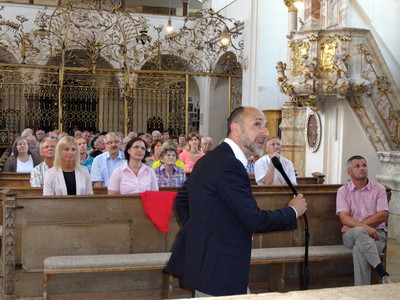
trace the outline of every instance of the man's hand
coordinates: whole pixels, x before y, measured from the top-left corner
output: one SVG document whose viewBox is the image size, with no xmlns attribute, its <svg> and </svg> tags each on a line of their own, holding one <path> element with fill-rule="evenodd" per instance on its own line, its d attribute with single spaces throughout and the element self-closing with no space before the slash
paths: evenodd
<svg viewBox="0 0 400 300">
<path fill-rule="evenodd" d="M 365 228 L 367 231 L 370 237 L 373 238 L 373 239 L 378 241 L 380 239 L 378 234 L 376 230 L 373 228 L 369 226 L 366 227 L 368 228 Z"/>
<path fill-rule="evenodd" d="M 294 208 L 296 211 L 298 215 L 299 218 L 301 216 L 306 212 L 307 208 L 307 204 L 305 199 L 302 194 L 299 194 L 293 198 L 289 203 L 288 205 Z"/>
</svg>

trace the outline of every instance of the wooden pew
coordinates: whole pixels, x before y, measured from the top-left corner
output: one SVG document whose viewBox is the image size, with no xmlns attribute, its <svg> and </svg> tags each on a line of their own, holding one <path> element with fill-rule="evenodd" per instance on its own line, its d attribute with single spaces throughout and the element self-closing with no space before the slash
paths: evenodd
<svg viewBox="0 0 400 300">
<path fill-rule="evenodd" d="M 312 177 L 296 177 L 296 180 L 298 185 L 311 184 L 322 184 L 324 183 L 325 175 L 321 173 L 317 172 L 313 172 L 315 173 L 312 173 Z M 252 185 L 256 185 L 255 177 L 254 176 L 254 172 L 253 174 L 249 174 L 249 178 Z"/>
<path fill-rule="evenodd" d="M 8 194 L 14 194 L 20 196 L 43 196 L 43 188 L 19 187 L 8 187 L 3 189 L 9 190 Z M 252 185 L 253 192 L 285 192 L 289 191 L 289 187 L 285 185 L 277 186 L 266 186 Z M 296 185 L 296 190 L 300 193 L 320 190 L 321 188 L 320 184 L 303 184 L 301 185 Z M 95 195 L 107 194 L 107 188 L 103 187 L 95 187 L 93 190 Z M 338 185 L 334 184 L 325 184 L 322 191 L 336 191 Z M 180 187 L 160 187 L 160 191 L 179 191 Z M 0 186 L 0 190 L 2 189 Z"/>
<path fill-rule="evenodd" d="M 15 187 L 21 188 L 22 187 L 30 187 L 30 173 L 22 172 L 0 172 L 0 188 Z"/>
<path fill-rule="evenodd" d="M 169 252 L 179 230 L 178 220 L 172 215 L 168 234 L 159 232 L 143 212 L 142 204 L 138 195 L 49 196 L 17 196 L 12 192 L 3 190 L 2 201 L 4 216 L 1 274 L 3 282 L 0 298 L 5 296 L 28 297 L 38 297 L 42 295 L 42 282 L 43 262 L 46 257 L 68 255 L 119 254 Z M 336 191 L 340 186 L 318 185 L 320 190 L 301 191 L 307 199 L 311 238 L 309 246 L 332 245 L 341 245 L 340 222 L 335 213 L 335 205 Z M 102 292 L 117 288 L 123 290 L 157 290 L 161 285 L 161 276 L 159 271 L 147 271 L 147 279 L 144 283 L 141 274 L 132 273 L 128 276 L 120 272 L 110 275 L 89 274 L 69 277 L 63 274 L 57 282 L 58 276 L 53 280 L 59 294 L 69 293 L 71 289 L 75 291 L 91 291 Z M 298 219 L 299 230 L 255 235 L 253 241 L 253 248 L 302 247 L 304 241 L 302 220 Z M 264 209 L 273 209 L 285 206 L 292 196 L 291 191 L 254 192 L 259 206 Z M 273 279 L 265 277 L 267 265 L 252 266 L 251 275 L 252 281 Z M 327 275 L 332 273 L 332 264 L 325 269 L 325 263 L 310 267 L 311 280 L 318 280 L 313 272 L 325 270 Z M 297 278 L 297 266 L 286 266 L 284 274 L 286 279 Z M 352 276 L 352 269 L 346 268 L 341 272 L 343 263 L 340 268 L 333 268 L 341 276 Z M 330 190 L 323 190 L 328 186 Z"/>
<path fill-rule="evenodd" d="M 0 188 L 15 188 L 30 187 L 30 173 L 5 172 L 0 172 Z M 298 185 L 311 184 L 323 184 L 325 175 L 317 172 L 311 177 L 296 177 Z M 252 185 L 256 185 L 255 179 L 253 174 L 250 178 Z"/>
</svg>

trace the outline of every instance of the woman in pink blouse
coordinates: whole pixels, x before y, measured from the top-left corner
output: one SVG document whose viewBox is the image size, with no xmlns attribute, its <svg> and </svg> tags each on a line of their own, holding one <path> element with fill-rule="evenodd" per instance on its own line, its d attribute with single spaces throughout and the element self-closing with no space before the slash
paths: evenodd
<svg viewBox="0 0 400 300">
<path fill-rule="evenodd" d="M 197 133 L 193 132 L 188 134 L 187 141 L 187 150 L 185 150 L 179 154 L 179 159 L 184 162 L 186 168 L 186 172 L 188 173 L 192 172 L 193 167 L 198 159 L 205 155 L 200 149 L 200 137 Z"/>
<path fill-rule="evenodd" d="M 128 142 L 124 151 L 126 162 L 114 170 L 110 178 L 108 185 L 108 194 L 135 194 L 150 190 L 154 191 L 158 191 L 158 184 L 156 174 L 149 166 L 145 165 L 145 155 L 147 146 L 144 140 L 140 138 L 135 138 Z"/>
</svg>

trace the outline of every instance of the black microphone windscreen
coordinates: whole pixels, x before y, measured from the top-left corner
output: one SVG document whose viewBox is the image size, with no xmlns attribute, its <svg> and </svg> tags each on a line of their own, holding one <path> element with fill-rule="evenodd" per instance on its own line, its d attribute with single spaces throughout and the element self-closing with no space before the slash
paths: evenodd
<svg viewBox="0 0 400 300">
<path fill-rule="evenodd" d="M 271 161 L 276 169 L 281 173 L 284 172 L 283 166 L 282 165 L 278 157 L 275 156 L 271 158 Z"/>
</svg>

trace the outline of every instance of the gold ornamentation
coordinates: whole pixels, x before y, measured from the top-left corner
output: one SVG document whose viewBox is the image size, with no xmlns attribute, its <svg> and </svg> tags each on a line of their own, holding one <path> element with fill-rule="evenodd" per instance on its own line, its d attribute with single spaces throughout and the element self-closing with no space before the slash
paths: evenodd
<svg viewBox="0 0 400 300">
<path fill-rule="evenodd" d="M 317 42 L 319 40 L 319 36 L 312 35 L 307 37 L 310 42 Z"/>
<path fill-rule="evenodd" d="M 16 59 L 21 65 L 1 64 L 1 87 L 3 105 L 0 109 L 0 121 L 12 136 L 26 127 L 40 127 L 48 131 L 57 127 L 69 131 L 75 126 L 95 131 L 107 131 L 111 130 L 128 132 L 132 130 L 147 132 L 153 124 L 161 124 L 174 135 L 185 133 L 189 75 L 194 76 L 220 76 L 226 78 L 240 78 L 242 55 L 244 45 L 242 35 L 243 23 L 210 10 L 185 18 L 183 27 L 172 37 L 165 38 L 163 26 L 153 26 L 147 18 L 130 14 L 122 9 L 120 0 L 65 0 L 51 13 L 41 10 L 36 15 L 34 28 L 28 32 L 23 28 L 28 18 L 18 15 L 15 20 L 9 21 L 0 16 L 0 42 Z M 239 105 L 242 98 L 240 92 L 241 84 L 231 83 L 229 97 L 233 108 Z M 227 46 L 221 46 L 220 35 L 226 27 L 229 31 L 231 43 Z"/>
<path fill-rule="evenodd" d="M 307 42 L 302 41 L 304 40 L 296 40 L 298 41 L 293 41 L 288 44 L 291 49 L 292 71 L 292 73 L 291 71 L 292 76 L 298 76 L 304 73 L 305 67 L 303 63 L 302 62 L 302 57 L 309 54 L 310 44 Z"/>
<path fill-rule="evenodd" d="M 295 5 L 294 6 L 294 1 L 292 0 L 284 0 L 285 5 L 288 7 L 288 12 L 298 12 L 298 11 Z"/>
<path fill-rule="evenodd" d="M 325 86 L 325 90 L 330 93 L 334 91 L 334 88 L 336 84 L 336 82 L 334 82 L 330 80 L 327 82 L 322 84 Z"/>
<path fill-rule="evenodd" d="M 320 65 L 320 70 L 323 72 L 328 72 L 332 73 L 336 71 L 337 70 L 335 65 L 333 61 L 334 56 L 335 56 L 338 45 L 334 38 L 330 37 L 328 38 L 327 38 L 325 42 L 320 45 L 321 54 Z"/>
<path fill-rule="evenodd" d="M 335 35 L 342 41 L 350 41 L 353 39 L 349 36 L 345 35 Z"/>
<path fill-rule="evenodd" d="M 366 87 L 366 86 L 365 82 L 362 83 L 353 85 L 353 88 L 356 93 L 363 93 L 365 91 Z"/>
<path fill-rule="evenodd" d="M 390 90 L 390 84 L 386 78 L 387 77 L 382 76 L 378 76 L 377 81 L 378 89 L 383 93 L 388 93 Z"/>
<path fill-rule="evenodd" d="M 294 114 L 292 110 L 288 109 L 282 109 L 282 118 L 287 119 L 292 119 L 294 118 Z M 293 102 L 295 102 L 294 100 Z"/>
<path fill-rule="evenodd" d="M 354 109 L 364 109 L 364 106 L 360 101 L 356 100 L 352 102 L 351 107 Z"/>
<path fill-rule="evenodd" d="M 365 49 L 364 44 L 359 44 L 357 45 L 359 52 L 360 53 L 364 56 L 365 60 L 369 63 L 372 64 L 372 59 L 370 57 L 371 54 Z"/>
</svg>

